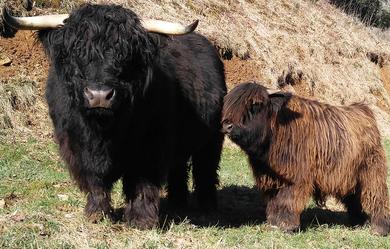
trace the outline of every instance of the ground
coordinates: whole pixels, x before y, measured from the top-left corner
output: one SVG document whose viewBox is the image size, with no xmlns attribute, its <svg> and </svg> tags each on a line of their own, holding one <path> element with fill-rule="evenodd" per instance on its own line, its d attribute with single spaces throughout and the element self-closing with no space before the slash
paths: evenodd
<svg viewBox="0 0 390 249">
<path fill-rule="evenodd" d="M 218 190 L 219 209 L 217 214 L 201 215 L 192 204 L 189 211 L 172 216 L 166 208 L 166 199 L 162 200 L 161 228 L 144 231 L 129 228 L 122 222 L 113 224 L 105 220 L 94 225 L 83 217 L 84 197 L 73 184 L 57 153 L 57 146 L 51 142 L 43 142 L 31 139 L 23 142 L 4 141 L 0 143 L 0 248 L 203 248 L 390 248 L 389 238 L 371 235 L 368 226 L 354 228 L 348 227 L 346 213 L 339 208 L 334 211 L 317 208 L 311 203 L 302 216 L 302 230 L 294 234 L 287 234 L 270 228 L 265 222 L 264 209 L 258 191 L 253 187 L 254 182 L 246 160 L 246 156 L 235 146 L 226 146 L 223 153 L 220 175 L 221 183 Z M 119 183 L 114 187 L 113 203 L 116 208 L 123 206 L 121 195 L 121 184 Z M 390 156 L 390 142 L 386 142 L 387 155 Z M 191 204 L 195 203 L 191 197 Z"/>
</svg>

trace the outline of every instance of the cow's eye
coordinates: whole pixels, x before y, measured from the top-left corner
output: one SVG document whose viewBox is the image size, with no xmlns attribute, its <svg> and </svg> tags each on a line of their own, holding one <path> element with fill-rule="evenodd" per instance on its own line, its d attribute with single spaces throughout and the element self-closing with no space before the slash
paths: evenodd
<svg viewBox="0 0 390 249">
<path fill-rule="evenodd" d="M 251 109 L 248 113 L 248 121 L 252 120 L 254 115 L 254 114 Z"/>
</svg>

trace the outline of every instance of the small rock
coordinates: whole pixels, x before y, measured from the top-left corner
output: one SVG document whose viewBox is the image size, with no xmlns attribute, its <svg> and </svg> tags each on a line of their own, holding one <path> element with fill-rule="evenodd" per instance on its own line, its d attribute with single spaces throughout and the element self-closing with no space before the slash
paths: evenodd
<svg viewBox="0 0 390 249">
<path fill-rule="evenodd" d="M 68 195 L 64 194 L 59 194 L 57 195 L 60 200 L 63 201 L 67 201 L 69 199 Z"/>
<path fill-rule="evenodd" d="M 12 218 L 10 219 L 16 222 L 21 222 L 25 220 L 26 218 L 26 216 L 22 214 L 15 214 L 13 215 L 9 218 Z"/>
<path fill-rule="evenodd" d="M 3 66 L 7 66 L 11 65 L 12 61 L 12 60 L 7 57 L 6 57 L 1 58 L 0 56 L 0 65 Z"/>
<path fill-rule="evenodd" d="M 0 199 L 0 209 L 4 209 L 5 207 L 5 200 L 4 199 Z"/>
</svg>

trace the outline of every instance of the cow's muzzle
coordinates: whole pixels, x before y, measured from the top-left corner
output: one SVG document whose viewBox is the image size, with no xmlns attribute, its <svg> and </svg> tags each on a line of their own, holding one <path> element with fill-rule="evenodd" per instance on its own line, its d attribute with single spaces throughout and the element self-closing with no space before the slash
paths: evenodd
<svg viewBox="0 0 390 249">
<path fill-rule="evenodd" d="M 110 108 L 115 97 L 115 90 L 111 88 L 112 89 L 93 89 L 87 86 L 84 90 L 84 94 L 87 100 L 89 109 L 90 108 Z"/>
</svg>

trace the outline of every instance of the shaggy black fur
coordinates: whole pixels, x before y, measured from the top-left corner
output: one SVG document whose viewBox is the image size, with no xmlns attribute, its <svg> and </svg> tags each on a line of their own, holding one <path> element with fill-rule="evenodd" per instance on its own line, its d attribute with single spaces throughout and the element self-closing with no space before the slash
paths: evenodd
<svg viewBox="0 0 390 249">
<path fill-rule="evenodd" d="M 129 224 L 141 228 L 149 228 L 158 224 L 159 200 L 159 190 L 164 182 L 168 180 L 169 201 L 173 204 L 185 207 L 187 198 L 188 162 L 192 157 L 194 183 L 200 206 L 205 209 L 214 208 L 216 204 L 216 185 L 218 181 L 217 173 L 223 139 L 220 129 L 221 109 L 226 89 L 223 64 L 211 43 L 204 37 L 195 33 L 179 36 L 168 36 L 146 32 L 140 24 L 139 18 L 131 11 L 115 5 L 84 5 L 71 14 L 64 27 L 56 30 L 39 31 L 38 37 L 43 44 L 51 61 L 46 93 L 49 109 L 62 155 L 68 166 L 71 174 L 82 191 L 88 194 L 88 202 L 85 210 L 88 217 L 100 212 L 111 216 L 110 193 L 113 183 L 122 177 L 126 200 L 125 219 Z M 111 108 L 89 108 L 83 91 L 86 86 L 100 89 L 107 88 L 115 89 L 115 96 Z"/>
</svg>

